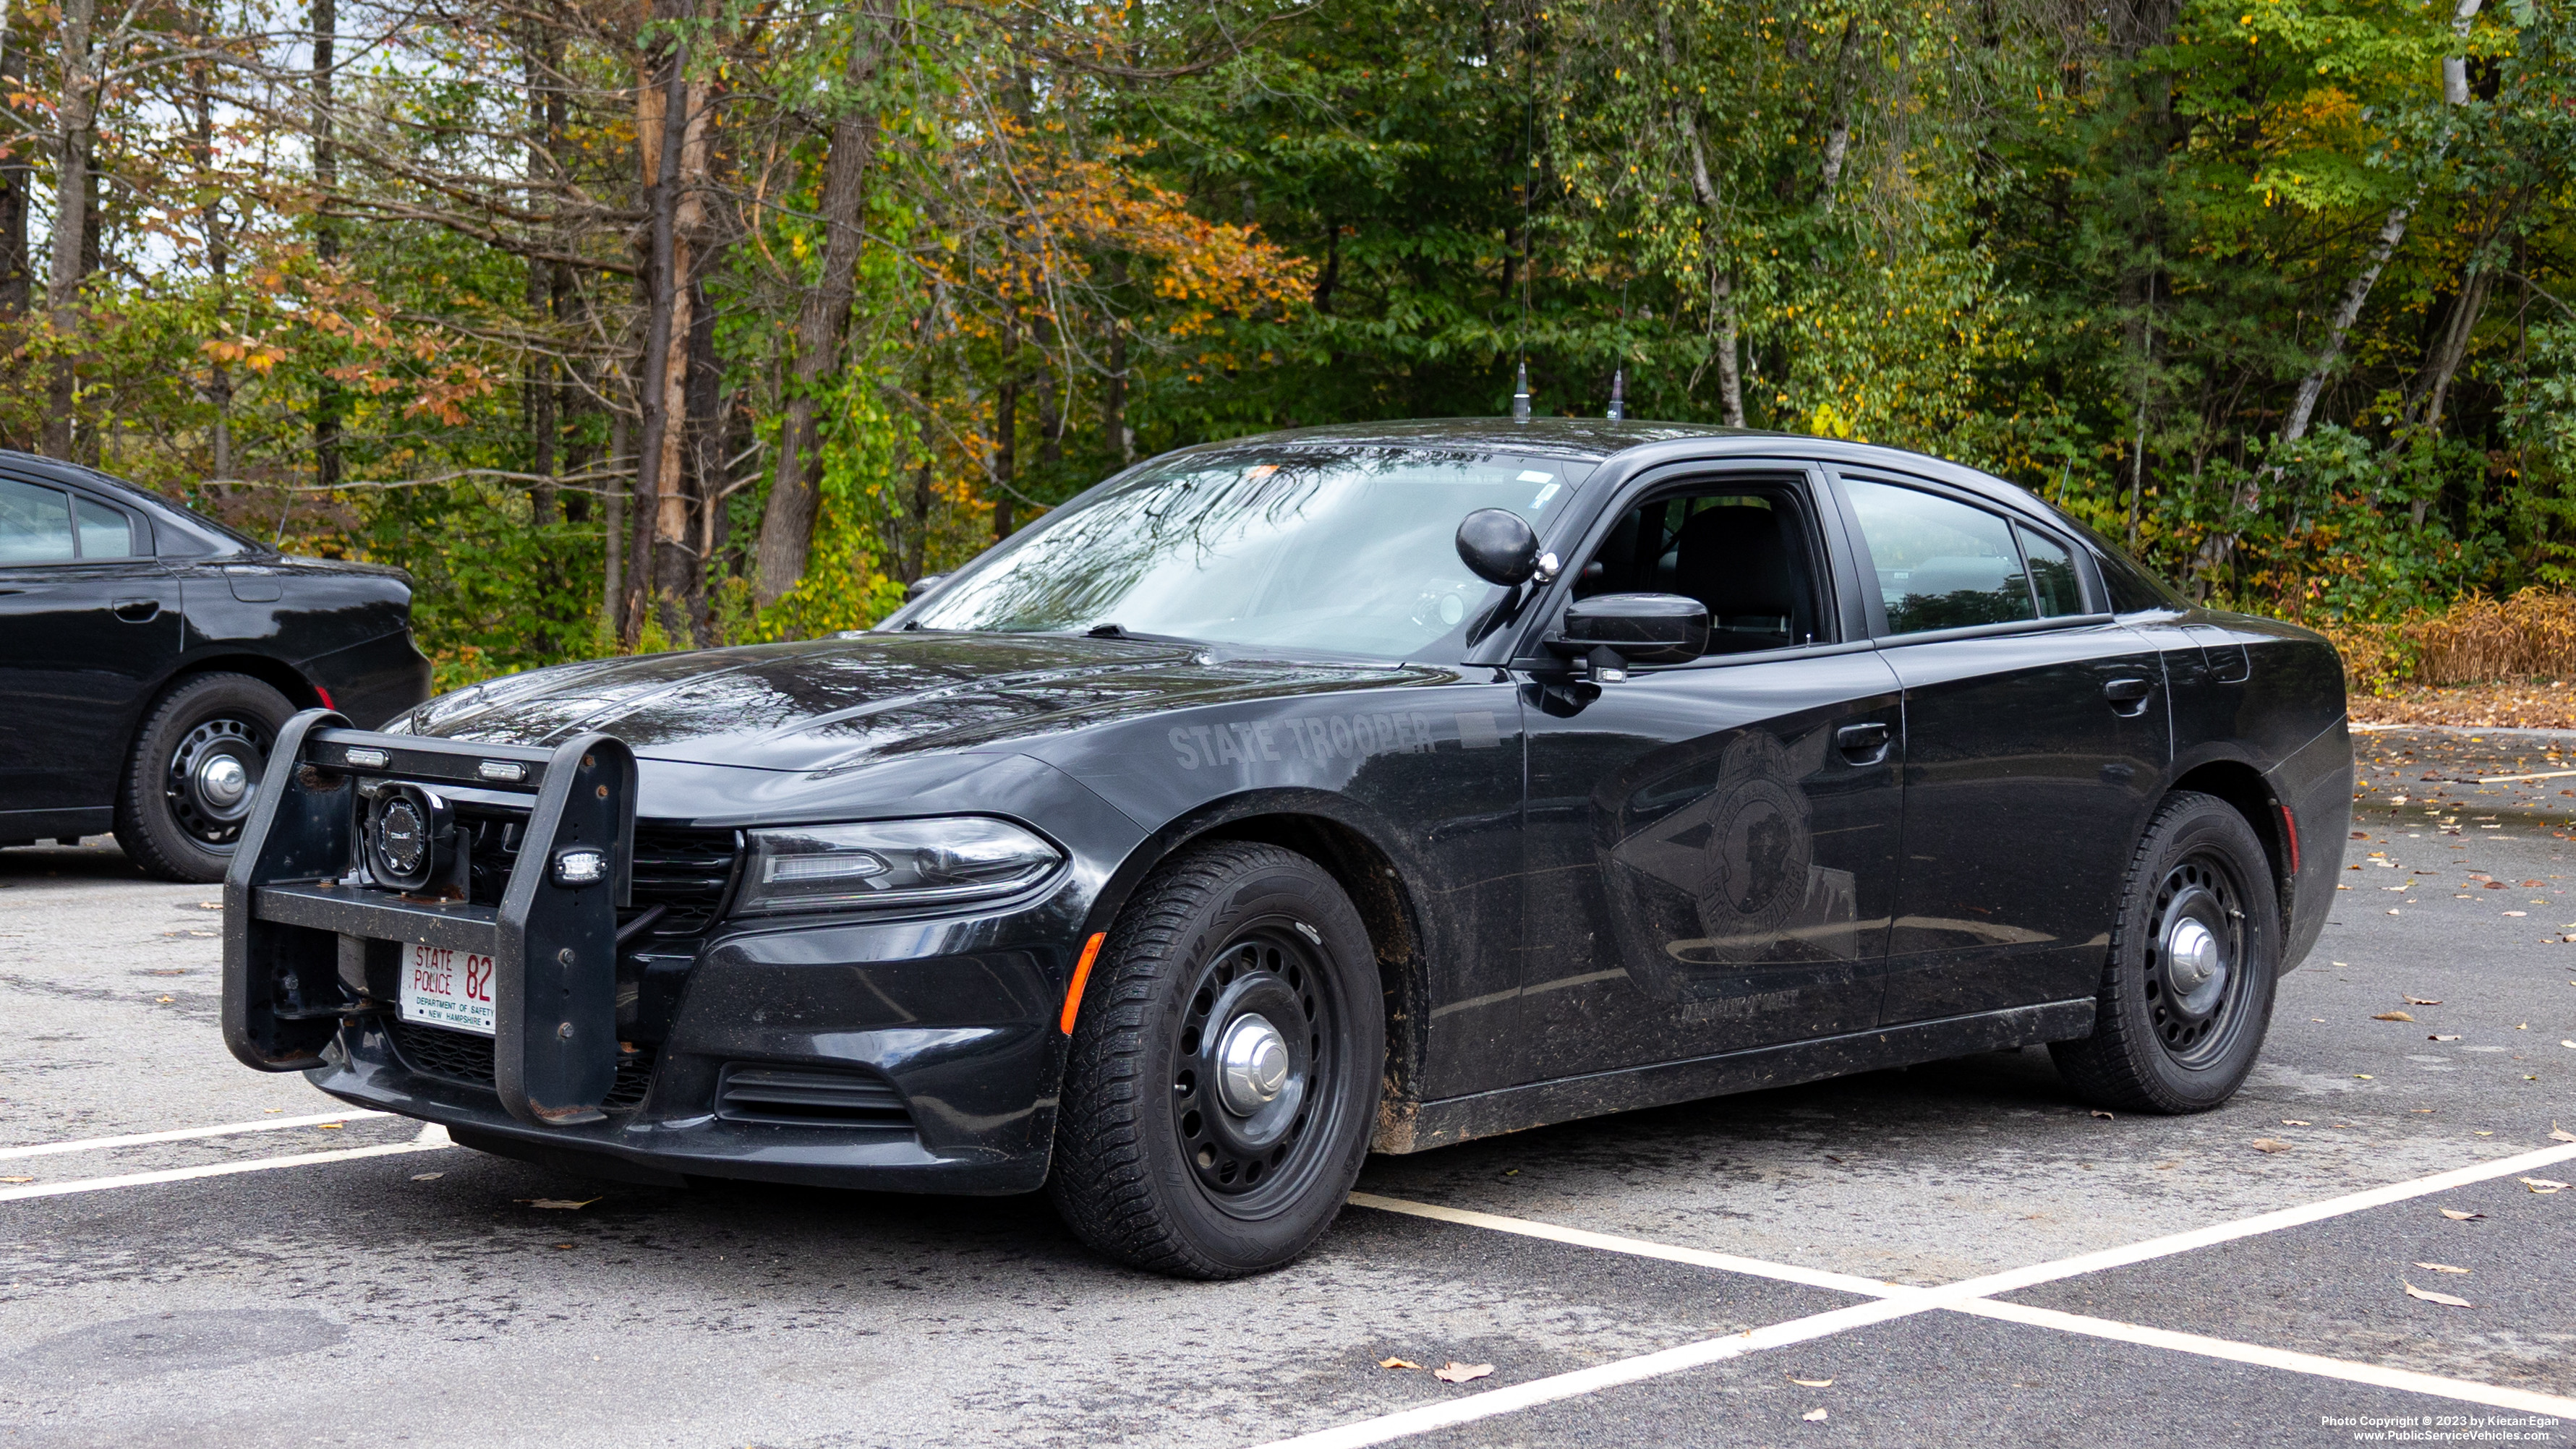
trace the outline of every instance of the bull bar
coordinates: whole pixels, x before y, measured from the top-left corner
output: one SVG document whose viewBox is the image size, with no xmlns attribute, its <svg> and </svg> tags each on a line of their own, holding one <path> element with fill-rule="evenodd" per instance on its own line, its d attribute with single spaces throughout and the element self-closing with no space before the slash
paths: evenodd
<svg viewBox="0 0 2576 1449">
<path fill-rule="evenodd" d="M 368 963 L 413 944 L 486 954 L 494 961 L 495 1079 L 502 1106 L 532 1127 L 599 1121 L 616 1073 L 616 914 L 631 901 L 637 768 L 632 750 L 609 734 L 587 733 L 548 749 L 353 730 L 334 710 L 299 712 L 281 729 L 224 884 L 222 1034 L 234 1057 L 257 1070 L 280 1072 L 318 1069 L 343 1019 L 394 1013 L 396 1005 L 370 996 Z M 528 797 L 529 815 L 499 904 L 471 900 L 469 863 L 459 861 L 452 886 L 436 895 L 382 886 L 363 862 L 361 792 L 393 783 Z M 554 866 L 558 852 L 575 847 L 607 851 L 610 868 L 592 884 L 564 884 Z"/>
</svg>

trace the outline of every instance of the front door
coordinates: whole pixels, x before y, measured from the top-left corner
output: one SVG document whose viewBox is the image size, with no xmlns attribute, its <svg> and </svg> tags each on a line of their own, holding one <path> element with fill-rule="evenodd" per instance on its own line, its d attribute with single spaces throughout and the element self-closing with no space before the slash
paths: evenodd
<svg viewBox="0 0 2576 1449">
<path fill-rule="evenodd" d="M 1824 577 L 1826 548 L 1803 476 L 1730 475 L 1652 494 L 1619 514 L 1578 575 L 1575 593 L 1682 592 L 1708 604 L 1714 625 L 1710 653 L 1691 664 L 1636 670 L 1617 683 L 1524 682 L 1522 716 L 1528 732 L 1528 900 L 1521 996 L 1527 1078 L 1544 1079 L 1699 1057 L 1866 1029 L 1876 1024 L 1899 829 L 1903 728 L 1896 677 L 1866 644 L 1840 645 Z"/>
<path fill-rule="evenodd" d="M 127 739 L 148 687 L 173 665 L 181 648 L 178 583 L 152 556 L 148 524 L 82 493 L 0 476 L 0 701 L 0 834 L 13 823 L 43 834 L 62 828 L 33 820 L 36 813 L 110 806 Z"/>
<path fill-rule="evenodd" d="M 1844 478 L 1858 545 L 1879 581 L 1883 658 L 1904 685 L 1908 748 L 1904 840 L 1889 961 L 1886 1022 L 1897 1025 L 2092 996 L 2097 990 L 2123 874 L 2163 777 L 2169 733 L 2162 661 L 2152 644 L 2110 618 L 2066 541 L 1962 497 L 1880 479 Z"/>
</svg>

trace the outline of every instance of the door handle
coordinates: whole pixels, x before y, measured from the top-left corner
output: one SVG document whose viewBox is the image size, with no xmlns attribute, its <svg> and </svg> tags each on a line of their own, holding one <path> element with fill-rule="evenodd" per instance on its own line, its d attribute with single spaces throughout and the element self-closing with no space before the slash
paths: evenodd
<svg viewBox="0 0 2576 1449">
<path fill-rule="evenodd" d="M 157 599 L 141 598 L 137 599 L 122 599 L 114 602 L 113 611 L 119 619 L 128 622 L 146 622 L 156 617 L 162 606 Z"/>
<path fill-rule="evenodd" d="M 2103 686 L 2103 695 L 2112 705 L 2115 711 L 2124 716 L 2133 716 L 2142 713 L 2153 690 L 2152 683 L 2144 679 L 2122 678 L 2109 681 Z"/>
<path fill-rule="evenodd" d="M 1836 745 L 1846 760 L 1855 765 L 1874 765 L 1884 760 L 1892 739 L 1892 732 L 1888 725 L 1877 721 L 1843 726 L 1836 732 Z"/>
</svg>

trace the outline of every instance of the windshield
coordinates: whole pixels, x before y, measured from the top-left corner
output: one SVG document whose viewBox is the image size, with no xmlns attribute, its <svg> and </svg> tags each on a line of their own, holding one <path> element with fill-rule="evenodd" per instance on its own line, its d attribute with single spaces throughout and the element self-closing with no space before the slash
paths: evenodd
<svg viewBox="0 0 2576 1449">
<path fill-rule="evenodd" d="M 1543 531 L 1594 464 L 1459 450 L 1355 448 L 1186 457 L 1054 513 L 943 590 L 909 621 L 924 629 L 1075 633 L 1114 624 L 1129 633 L 1170 635 L 1199 641 L 1321 650 L 1390 659 L 1416 658 L 1480 613 L 1494 589 L 1468 571 L 1454 548 L 1455 530 L 1467 513 L 1487 506 L 1512 510 Z"/>
</svg>

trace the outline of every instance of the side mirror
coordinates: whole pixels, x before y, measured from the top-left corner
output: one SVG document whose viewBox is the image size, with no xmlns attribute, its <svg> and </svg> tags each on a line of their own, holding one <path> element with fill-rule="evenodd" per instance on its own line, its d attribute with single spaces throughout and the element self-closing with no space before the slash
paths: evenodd
<svg viewBox="0 0 2576 1449">
<path fill-rule="evenodd" d="M 1470 513 L 1460 524 L 1455 538 L 1459 557 L 1475 575 L 1491 583 L 1509 587 L 1537 578 L 1543 581 L 1554 576 L 1554 556 L 1541 554 L 1538 537 L 1528 522 L 1509 510 L 1489 508 Z"/>
<path fill-rule="evenodd" d="M 1605 646 L 1630 663 L 1678 663 L 1696 659 L 1706 651 L 1711 629 L 1709 611 L 1703 602 L 1685 596 L 1660 593 L 1603 594 L 1569 603 L 1564 618 L 1563 644 L 1573 653 Z"/>
</svg>

